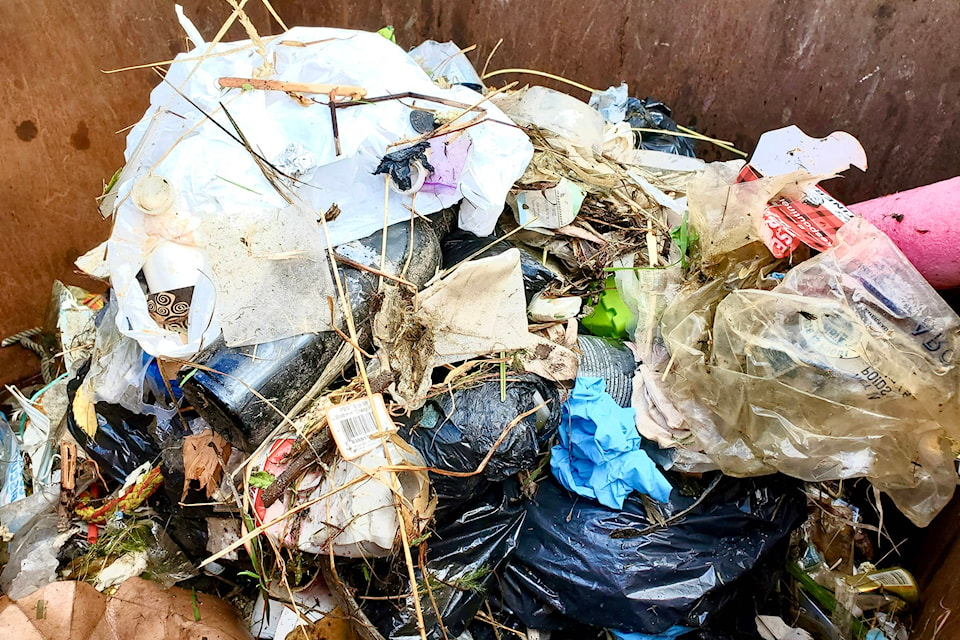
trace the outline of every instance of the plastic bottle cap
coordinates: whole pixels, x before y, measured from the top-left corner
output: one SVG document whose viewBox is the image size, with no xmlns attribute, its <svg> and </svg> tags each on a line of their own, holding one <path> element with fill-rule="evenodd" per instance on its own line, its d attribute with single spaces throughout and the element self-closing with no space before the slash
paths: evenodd
<svg viewBox="0 0 960 640">
<path fill-rule="evenodd" d="M 157 215 L 165 213 L 172 209 L 175 199 L 173 186 L 162 176 L 148 174 L 137 179 L 132 188 L 131 197 L 135 205 L 147 215 Z"/>
</svg>

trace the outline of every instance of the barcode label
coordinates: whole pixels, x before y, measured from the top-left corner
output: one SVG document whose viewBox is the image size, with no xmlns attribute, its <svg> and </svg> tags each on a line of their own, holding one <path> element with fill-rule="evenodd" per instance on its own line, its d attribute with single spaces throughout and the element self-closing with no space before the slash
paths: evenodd
<svg viewBox="0 0 960 640">
<path fill-rule="evenodd" d="M 333 437 L 343 458 L 349 461 L 375 449 L 380 442 L 379 434 L 381 429 L 394 432 L 396 428 L 386 409 L 382 396 L 377 394 L 371 398 L 363 398 L 333 407 L 327 412 L 327 421 Z"/>
</svg>

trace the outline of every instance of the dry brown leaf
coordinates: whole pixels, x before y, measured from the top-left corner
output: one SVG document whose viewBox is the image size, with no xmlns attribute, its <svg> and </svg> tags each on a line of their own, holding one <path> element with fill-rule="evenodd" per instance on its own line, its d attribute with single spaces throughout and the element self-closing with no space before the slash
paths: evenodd
<svg viewBox="0 0 960 640">
<path fill-rule="evenodd" d="M 312 629 L 307 629 L 303 627 L 298 627 L 294 629 L 286 636 L 286 640 L 359 640 L 359 637 L 354 630 L 349 619 L 340 608 L 336 607 L 313 625 Z"/>
<path fill-rule="evenodd" d="M 89 391 L 86 385 L 81 385 L 78 389 L 73 402 L 72 408 L 75 420 L 77 424 L 91 439 L 95 437 L 98 427 L 97 415 L 95 409 L 94 400 Z"/>
<path fill-rule="evenodd" d="M 185 476 L 183 492 L 181 500 L 185 499 L 189 490 L 195 481 L 199 484 L 199 488 L 205 489 L 206 495 L 209 499 L 219 486 L 222 476 L 224 462 L 230 457 L 231 447 L 222 437 L 210 430 L 205 430 L 198 435 L 185 437 L 183 443 L 184 472 Z"/>
<path fill-rule="evenodd" d="M 159 584 L 138 578 L 131 578 L 122 583 L 112 598 L 105 596 L 85 582 L 55 582 L 15 602 L 4 596 L 0 598 L 0 638 L 11 640 L 180 640 L 188 638 L 206 638 L 210 640 L 248 640 L 250 635 L 238 612 L 226 602 L 208 594 L 195 593 L 175 587 L 165 591 Z"/>
</svg>

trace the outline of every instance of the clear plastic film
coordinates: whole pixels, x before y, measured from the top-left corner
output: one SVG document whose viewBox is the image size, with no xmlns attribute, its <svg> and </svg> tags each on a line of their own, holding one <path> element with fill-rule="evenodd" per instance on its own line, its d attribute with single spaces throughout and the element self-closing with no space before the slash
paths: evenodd
<svg viewBox="0 0 960 640">
<path fill-rule="evenodd" d="M 743 476 L 780 471 L 812 482 L 865 476 L 888 495 L 915 524 L 925 527 L 950 499 L 957 481 L 948 438 L 958 439 L 957 365 L 960 360 L 960 320 L 885 235 L 858 217 L 840 229 L 835 247 L 791 269 L 773 290 L 751 289 L 774 267 L 757 262 L 740 264 L 727 281 L 718 280 L 680 295 L 665 312 L 662 326 L 672 365 L 665 378 L 667 392 L 685 418 L 699 447 L 726 473 Z"/>
</svg>

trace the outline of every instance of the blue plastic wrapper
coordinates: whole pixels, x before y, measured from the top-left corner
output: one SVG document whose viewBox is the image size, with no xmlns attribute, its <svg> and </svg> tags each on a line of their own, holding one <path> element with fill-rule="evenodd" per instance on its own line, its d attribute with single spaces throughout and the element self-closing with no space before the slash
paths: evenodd
<svg viewBox="0 0 960 640">
<path fill-rule="evenodd" d="M 505 607 L 531 629 L 563 629 L 566 620 L 631 633 L 661 634 L 678 625 L 697 629 L 715 624 L 749 608 L 739 603 L 744 597 L 755 598 L 770 592 L 778 573 L 783 570 L 790 533 L 805 519 L 806 505 L 799 481 L 780 476 L 745 479 L 717 476 L 701 496 L 683 496 L 676 490 L 662 510 L 666 525 L 652 523 L 638 494 L 629 495 L 621 512 L 579 497 L 549 479 L 541 483 L 534 499 L 528 505 L 516 552 L 504 570 L 500 584 Z"/>
<path fill-rule="evenodd" d="M 656 634 L 648 634 L 637 632 L 629 633 L 611 630 L 611 635 L 617 640 L 672 640 L 689 632 L 690 628 L 678 625 L 675 625 L 662 633 Z"/>
<path fill-rule="evenodd" d="M 672 487 L 641 446 L 642 440 L 636 429 L 634 409 L 621 407 L 605 390 L 605 381 L 600 378 L 578 377 L 573 391 L 563 406 L 561 424 L 558 433 L 560 442 L 551 450 L 551 468 L 554 475 L 564 487 L 583 496 L 595 499 L 607 507 L 621 509 L 627 496 L 633 491 L 644 493 L 661 502 L 669 500 Z"/>
</svg>

